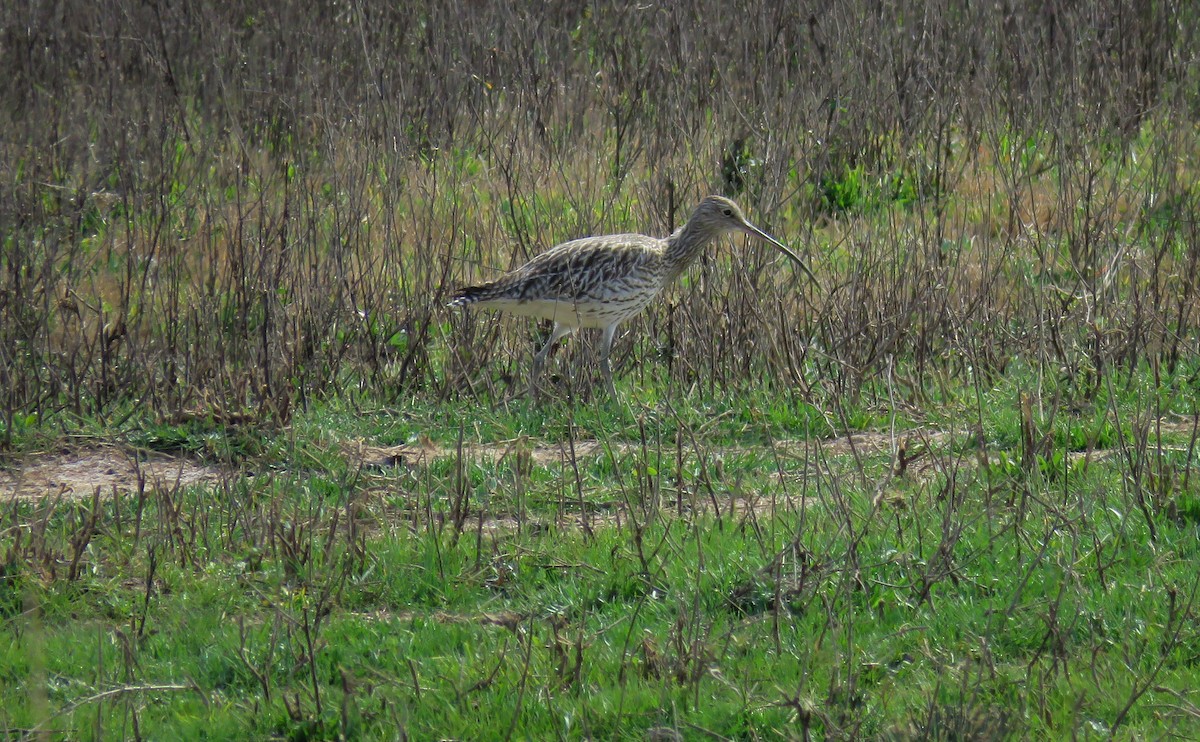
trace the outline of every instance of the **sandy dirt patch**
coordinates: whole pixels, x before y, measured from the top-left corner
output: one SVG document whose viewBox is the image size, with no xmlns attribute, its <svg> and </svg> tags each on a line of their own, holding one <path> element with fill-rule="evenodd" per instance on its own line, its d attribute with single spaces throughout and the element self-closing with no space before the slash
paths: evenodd
<svg viewBox="0 0 1200 742">
<path fill-rule="evenodd" d="M 610 454 L 619 457 L 640 452 L 641 446 L 637 444 L 583 440 L 557 445 L 536 444 L 525 438 L 486 444 L 464 444 L 460 452 L 465 460 L 494 462 L 526 458 L 534 465 L 544 467 L 562 465 L 571 461 L 601 457 Z M 773 443 L 773 448 L 782 455 L 799 456 L 822 454 L 827 456 L 870 455 L 893 451 L 898 442 L 906 439 L 909 445 L 943 443 L 952 435 L 941 431 L 914 432 L 909 431 L 894 437 L 886 433 L 867 432 L 821 440 L 781 440 Z M 438 444 L 427 441 L 397 446 L 383 447 L 361 441 L 345 446 L 346 454 L 359 460 L 368 467 L 424 466 L 434 460 L 459 456 L 459 446 Z M 755 446 L 715 446 L 701 449 L 704 453 L 726 455 L 770 450 L 767 443 Z M 689 442 L 684 446 L 685 454 L 696 453 Z M 664 453 L 674 452 L 674 445 L 662 449 Z M 660 449 L 651 445 L 649 452 L 655 455 Z"/>
<path fill-rule="evenodd" d="M 73 499 L 92 497 L 98 487 L 102 496 L 110 496 L 115 492 L 125 494 L 138 492 L 143 487 L 148 491 L 220 482 L 224 474 L 218 469 L 186 458 L 174 457 L 158 453 L 137 453 L 117 447 L 99 447 L 33 455 L 0 469 L 0 501 L 58 496 Z"/>
<path fill-rule="evenodd" d="M 198 485 L 213 485 L 228 479 L 231 473 L 193 459 L 152 452 L 137 452 L 114 445 L 71 450 L 67 449 L 0 462 L 0 501 L 62 496 L 69 499 L 91 498 L 98 488 L 102 496 Z M 967 431 L 912 430 L 894 435 L 871 431 L 821 440 L 783 440 L 751 446 L 716 446 L 695 451 L 689 442 L 684 445 L 685 455 L 734 455 L 772 450 L 781 457 L 811 459 L 873 456 L 889 452 L 903 471 L 908 463 L 922 458 L 920 468 L 931 468 L 929 453 L 946 449 L 957 439 L 971 436 Z M 467 461 L 514 462 L 519 468 L 568 466 L 572 462 L 611 455 L 620 458 L 640 455 L 641 444 L 606 442 L 591 439 L 552 445 L 519 438 L 491 443 L 463 444 L 461 454 Z M 460 447 L 424 441 L 400 446 L 377 446 L 366 440 L 343 445 L 345 456 L 362 462 L 363 467 L 378 469 L 423 467 L 436 459 L 459 456 Z M 1154 433 L 1195 434 L 1194 419 L 1158 420 Z M 1071 453 L 1069 457 L 1101 460 L 1116 452 L 1108 449 Z M 964 454 L 961 459 L 970 466 L 971 456 Z M 662 453 L 670 455 L 674 446 L 667 446 Z M 656 446 L 649 449 L 652 455 L 660 452 Z"/>
</svg>

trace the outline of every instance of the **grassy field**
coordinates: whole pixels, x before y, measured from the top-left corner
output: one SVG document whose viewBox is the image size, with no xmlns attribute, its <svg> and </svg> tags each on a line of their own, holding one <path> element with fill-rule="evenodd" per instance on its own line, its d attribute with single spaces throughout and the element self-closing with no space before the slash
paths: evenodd
<svg viewBox="0 0 1200 742">
<path fill-rule="evenodd" d="M 22 739 L 1194 739 L 1200 736 L 1200 165 L 1200 17 L 1184 3 L 823 3 L 810 9 L 705 1 L 685 9 L 647 4 L 179 4 L 103 0 L 86 8 L 0 8 L 0 241 L 0 736 Z M 495 276 L 561 240 L 605 232 L 670 233 L 708 192 L 735 197 L 754 221 L 807 257 L 816 284 L 753 242 L 722 241 L 617 338 L 617 400 L 603 393 L 591 336 L 573 339 L 551 356 L 542 405 L 524 397 L 531 356 L 550 328 L 529 321 L 443 307 L 454 286 Z"/>
</svg>

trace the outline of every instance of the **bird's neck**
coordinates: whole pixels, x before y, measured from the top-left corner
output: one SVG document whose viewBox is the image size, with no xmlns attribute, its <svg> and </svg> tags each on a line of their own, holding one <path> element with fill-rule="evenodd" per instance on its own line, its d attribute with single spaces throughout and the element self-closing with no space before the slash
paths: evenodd
<svg viewBox="0 0 1200 742">
<path fill-rule="evenodd" d="M 668 269 L 668 282 L 673 281 L 702 253 L 704 249 L 717 235 L 717 231 L 701 227 L 693 222 L 689 222 L 669 236 L 666 241 L 667 245 L 664 256 Z"/>
</svg>

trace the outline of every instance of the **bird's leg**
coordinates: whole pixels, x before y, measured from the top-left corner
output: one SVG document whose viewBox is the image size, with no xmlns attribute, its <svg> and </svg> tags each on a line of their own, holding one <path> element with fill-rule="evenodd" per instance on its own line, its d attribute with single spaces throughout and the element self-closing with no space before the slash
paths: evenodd
<svg viewBox="0 0 1200 742">
<path fill-rule="evenodd" d="M 617 327 L 616 322 L 604 328 L 601 343 L 601 356 L 600 360 L 601 370 L 608 390 L 613 399 L 617 399 L 617 395 L 613 381 L 610 360 L 611 351 Z"/>
<path fill-rule="evenodd" d="M 545 362 L 552 348 L 557 341 L 573 332 L 573 328 L 556 322 L 550 337 L 544 346 L 535 356 L 533 362 L 530 381 L 530 395 L 531 399 L 537 399 L 537 382 Z"/>
</svg>

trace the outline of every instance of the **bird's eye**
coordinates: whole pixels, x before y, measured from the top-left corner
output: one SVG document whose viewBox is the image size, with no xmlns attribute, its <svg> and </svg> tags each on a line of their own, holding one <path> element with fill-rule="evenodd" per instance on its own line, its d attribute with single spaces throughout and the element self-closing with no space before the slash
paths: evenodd
<svg viewBox="0 0 1200 742">
<path fill-rule="evenodd" d="M 733 213 L 731 209 L 729 208 L 724 208 L 722 212 L 724 216 L 728 217 L 732 217 Z"/>
</svg>

